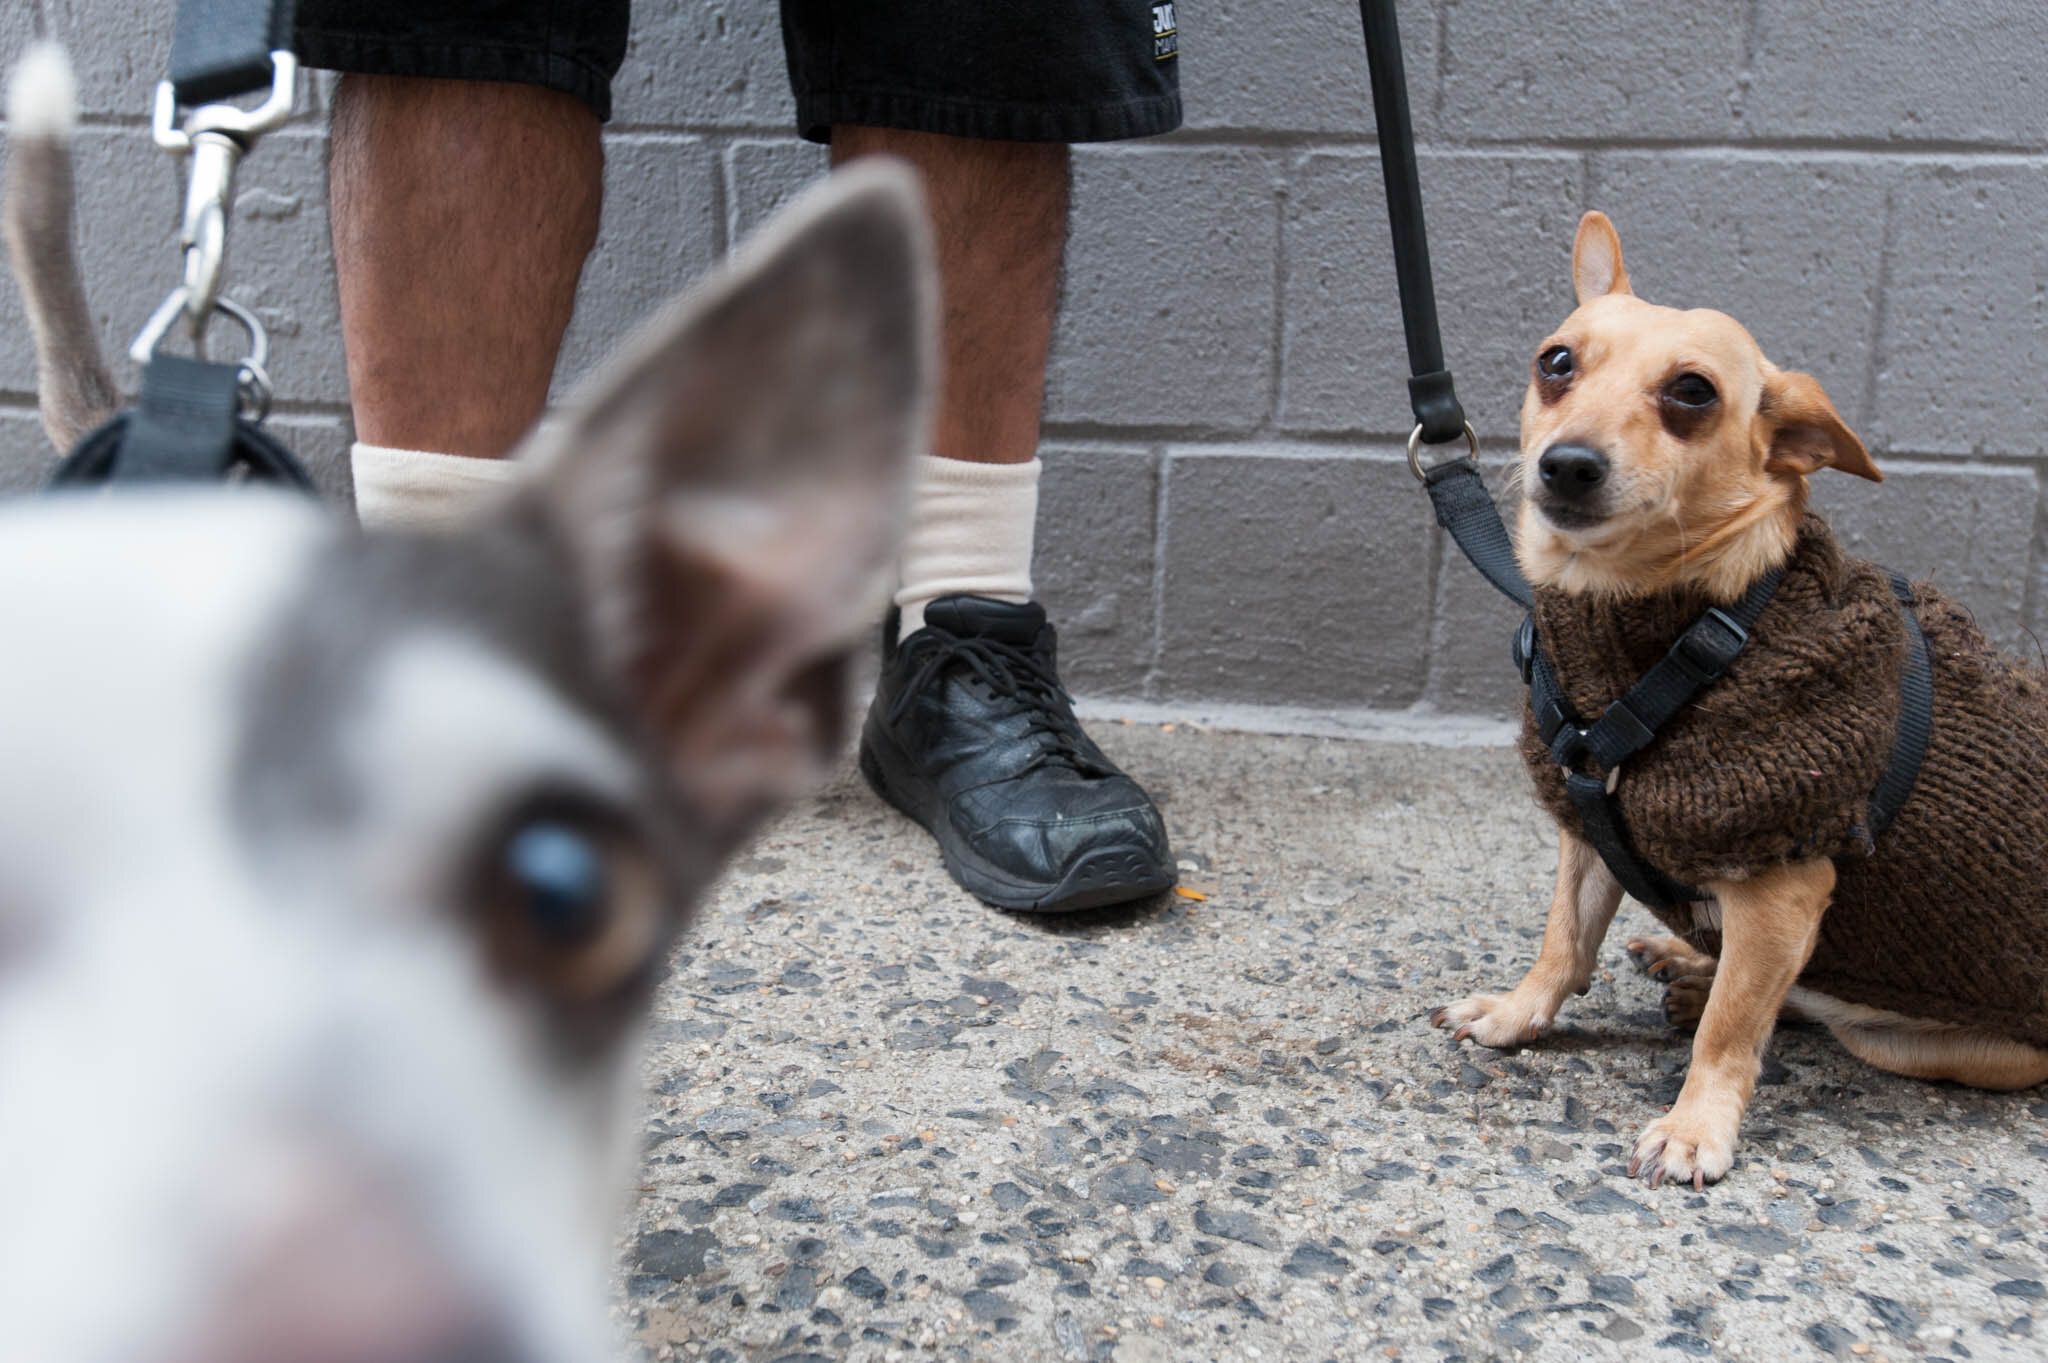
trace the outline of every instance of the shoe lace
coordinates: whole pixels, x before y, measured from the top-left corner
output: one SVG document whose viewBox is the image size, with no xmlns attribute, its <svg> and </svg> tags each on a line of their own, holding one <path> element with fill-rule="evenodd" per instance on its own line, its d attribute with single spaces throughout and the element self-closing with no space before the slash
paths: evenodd
<svg viewBox="0 0 2048 1363">
<path fill-rule="evenodd" d="M 1049 656 L 1032 647 L 982 636 L 961 636 L 929 624 L 907 644 L 923 655 L 914 673 L 892 703 L 888 717 L 891 724 L 900 721 L 918 695 L 940 674 L 956 667 L 965 669 L 996 695 L 1017 702 L 1028 720 L 1024 738 L 1040 737 L 1038 756 L 1026 770 L 1058 762 L 1083 774 L 1101 776 L 1113 774 L 1087 753 L 1084 735 L 1071 708 L 1071 699 L 1058 679 Z"/>
</svg>

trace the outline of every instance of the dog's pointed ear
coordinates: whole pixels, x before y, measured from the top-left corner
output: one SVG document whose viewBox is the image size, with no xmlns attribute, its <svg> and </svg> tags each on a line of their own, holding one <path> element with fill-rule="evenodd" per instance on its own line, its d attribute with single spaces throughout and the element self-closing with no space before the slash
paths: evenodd
<svg viewBox="0 0 2048 1363">
<path fill-rule="evenodd" d="M 1758 414 L 1767 423 L 1768 447 L 1764 464 L 1769 472 L 1804 477 L 1829 466 L 1875 482 L 1883 481 L 1883 473 L 1875 466 L 1862 442 L 1848 429 L 1817 380 L 1803 372 L 1781 371 L 1766 373 Z"/>
<path fill-rule="evenodd" d="M 1573 250 L 1573 279 L 1577 300 L 1581 305 L 1611 293 L 1632 294 L 1630 280 L 1624 264 L 1618 234 L 1606 215 L 1596 210 L 1584 213 L 1577 230 Z"/>
<path fill-rule="evenodd" d="M 696 810 L 734 837 L 780 800 L 804 790 L 836 753 L 844 720 L 843 672 L 854 639 L 872 621 L 898 541 L 909 457 L 925 439 L 936 342 L 936 278 L 917 178 L 902 163 L 864 160 L 808 194 L 738 252 L 726 269 L 655 317 L 576 392 L 565 420 L 538 430 L 520 453 L 537 471 L 507 511 L 520 524 L 542 527 L 574 572 L 601 665 L 622 684 Z"/>
</svg>

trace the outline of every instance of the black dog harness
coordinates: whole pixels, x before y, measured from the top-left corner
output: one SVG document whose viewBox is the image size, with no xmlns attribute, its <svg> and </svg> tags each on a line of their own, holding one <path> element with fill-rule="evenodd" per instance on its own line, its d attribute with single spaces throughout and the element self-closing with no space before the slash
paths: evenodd
<svg viewBox="0 0 2048 1363">
<path fill-rule="evenodd" d="M 1777 590 L 1782 574 L 1776 568 L 1755 581 L 1732 607 L 1707 609 L 1633 686 L 1589 724 L 1576 715 L 1534 625 L 1534 591 L 1520 568 L 1504 524 L 1479 472 L 1477 435 L 1464 416 L 1443 358 L 1433 293 L 1394 0 L 1360 0 L 1411 372 L 1410 393 L 1416 424 L 1408 440 L 1409 465 L 1428 491 L 1438 521 L 1481 575 L 1526 611 L 1512 654 L 1526 686 L 1539 735 L 1560 767 L 1584 837 L 1627 893 L 1653 909 L 1711 897 L 1676 881 L 1644 861 L 1629 839 L 1615 792 L 1625 762 L 1651 744 L 1662 727 L 1723 675 L 1748 643 L 1751 632 Z M 1906 578 L 1889 573 L 1909 644 L 1901 685 L 1901 710 L 1890 759 L 1870 799 L 1869 831 L 1873 839 L 1891 824 L 1913 790 L 1932 728 L 1932 666 Z M 1456 440 L 1462 433 L 1467 453 L 1424 469 L 1419 447 Z"/>
</svg>

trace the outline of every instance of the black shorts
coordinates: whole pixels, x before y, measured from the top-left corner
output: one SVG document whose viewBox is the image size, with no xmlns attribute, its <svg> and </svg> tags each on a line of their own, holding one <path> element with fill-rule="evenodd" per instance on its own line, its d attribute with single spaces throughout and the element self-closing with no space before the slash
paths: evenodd
<svg viewBox="0 0 2048 1363">
<path fill-rule="evenodd" d="M 1180 125 L 1177 23 L 1169 0 L 782 0 L 782 26 L 800 133 L 825 142 L 834 123 L 890 127 L 977 138 L 1037 141 L 1108 141 L 1167 132 Z M 529 83 L 568 93 L 609 119 L 611 82 L 626 54 L 628 0 L 298 0 L 295 48 L 302 62 L 313 67 L 363 73 Z"/>
</svg>

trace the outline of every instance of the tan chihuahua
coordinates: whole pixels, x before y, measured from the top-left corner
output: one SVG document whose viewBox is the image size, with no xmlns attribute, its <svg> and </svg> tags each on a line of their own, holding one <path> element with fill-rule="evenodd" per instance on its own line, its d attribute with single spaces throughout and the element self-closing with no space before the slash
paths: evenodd
<svg viewBox="0 0 2048 1363">
<path fill-rule="evenodd" d="M 1691 1068 L 1675 1106 L 1640 1134 L 1629 1172 L 1702 1186 L 1727 1174 L 1763 1049 L 1781 1013 L 1822 1022 L 1857 1056 L 1893 1072 L 2006 1090 L 2048 1080 L 2048 967 L 2032 949 L 2048 928 L 2048 692 L 2039 673 L 1996 654 L 1955 603 L 1919 583 L 1911 606 L 1928 642 L 1934 677 L 1933 733 L 1911 798 L 1881 836 L 1869 831 L 1870 800 L 1897 727 L 1907 628 L 1883 571 L 1843 554 L 1807 506 L 1807 476 L 1830 466 L 1877 482 L 1883 478 L 1813 378 L 1772 365 L 1743 327 L 1721 312 L 1656 307 L 1635 297 L 1610 220 L 1593 211 L 1579 225 L 1572 258 L 1578 308 L 1537 349 L 1521 418 L 1524 499 L 1516 532 L 1518 559 L 1537 592 L 1536 626 L 1579 715 L 1599 715 L 1708 607 L 1729 605 L 1771 568 L 1786 574 L 1735 664 L 1610 779 L 1638 852 L 1706 897 L 1658 913 L 1682 937 L 1632 940 L 1635 957 L 1669 985 L 1667 1016 L 1698 1027 Z M 1490 1047 L 1514 1047 L 1542 1035 L 1568 995 L 1584 992 L 1623 890 L 1587 841 L 1531 719 L 1522 745 L 1541 799 L 1560 819 L 1559 873 L 1538 961 L 1510 994 L 1469 997 L 1437 1011 L 1431 1021 Z"/>
</svg>

